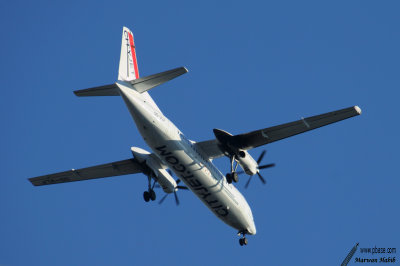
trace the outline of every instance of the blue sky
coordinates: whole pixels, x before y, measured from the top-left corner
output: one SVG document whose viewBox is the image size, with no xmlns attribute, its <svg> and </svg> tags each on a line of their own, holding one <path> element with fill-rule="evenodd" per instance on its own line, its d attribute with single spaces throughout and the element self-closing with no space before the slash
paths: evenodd
<svg viewBox="0 0 400 266">
<path fill-rule="evenodd" d="M 220 1 L 108 1 L 74 1 L 4 1 L 0 3 L 0 78 L 2 86 L 0 101 L 1 136 L 0 221 L 0 265 L 326 265 L 339 265 L 356 242 L 362 247 L 400 247 L 398 151 L 398 110 L 400 78 L 399 1 Z M 249 238 L 249 246 L 239 247 L 235 230 L 222 223 L 190 192 L 180 191 L 181 206 L 176 207 L 172 195 L 162 205 L 145 203 L 141 196 L 147 185 L 143 174 L 35 188 L 26 179 L 30 177 L 129 158 L 131 145 L 147 149 L 120 97 L 76 98 L 71 91 L 115 82 L 117 76 L 122 26 L 128 26 L 134 32 L 141 77 L 180 66 L 187 66 L 189 73 L 151 91 L 152 96 L 166 115 L 191 139 L 200 141 L 213 138 L 212 128 L 220 128 L 236 134 L 283 123 L 358 104 L 363 110 L 362 116 L 253 150 L 252 155 L 257 158 L 264 148 L 268 151 L 264 163 L 276 162 L 277 166 L 262 173 L 269 182 L 265 187 L 255 177 L 247 191 L 243 189 L 247 178 L 243 176 L 238 186 L 252 207 L 258 234 Z M 224 158 L 214 161 L 223 173 L 228 172 L 228 160 Z"/>
</svg>

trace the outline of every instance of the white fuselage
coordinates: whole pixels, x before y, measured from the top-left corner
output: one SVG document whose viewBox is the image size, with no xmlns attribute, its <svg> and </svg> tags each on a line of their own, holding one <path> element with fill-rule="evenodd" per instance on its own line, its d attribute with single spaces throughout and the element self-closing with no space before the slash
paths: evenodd
<svg viewBox="0 0 400 266">
<path fill-rule="evenodd" d="M 117 82 L 120 93 L 132 116 L 136 124 L 139 131 L 146 142 L 163 164 L 167 165 L 204 204 L 220 219 L 229 225 L 243 233 L 250 234 L 255 234 L 256 230 L 251 210 L 247 202 L 243 196 L 232 184 L 228 184 L 224 176 L 201 151 L 195 148 L 192 141 L 188 140 L 176 126 L 162 114 L 147 92 L 141 94 L 135 91 L 130 85 L 123 82 Z"/>
</svg>

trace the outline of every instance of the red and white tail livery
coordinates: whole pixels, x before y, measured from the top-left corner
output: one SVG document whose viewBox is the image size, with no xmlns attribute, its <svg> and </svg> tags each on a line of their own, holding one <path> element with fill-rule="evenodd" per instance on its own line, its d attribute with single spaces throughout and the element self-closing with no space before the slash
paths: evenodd
<svg viewBox="0 0 400 266">
<path fill-rule="evenodd" d="M 131 81 L 139 78 L 139 74 L 137 61 L 134 40 L 133 35 L 131 31 L 127 28 L 123 27 L 120 61 L 119 67 L 118 80 L 123 81 Z"/>
</svg>

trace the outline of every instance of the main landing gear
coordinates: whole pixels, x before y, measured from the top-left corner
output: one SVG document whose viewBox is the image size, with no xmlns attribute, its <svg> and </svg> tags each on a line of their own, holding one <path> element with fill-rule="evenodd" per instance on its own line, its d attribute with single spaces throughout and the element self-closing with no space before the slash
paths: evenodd
<svg viewBox="0 0 400 266">
<path fill-rule="evenodd" d="M 239 242 L 240 246 L 247 245 L 248 243 L 248 241 L 246 237 L 245 238 L 245 233 L 239 232 L 238 234 L 240 237 L 241 233 L 243 235 L 239 240 Z"/>
<path fill-rule="evenodd" d="M 230 185 L 232 182 L 232 181 L 236 183 L 238 182 L 238 176 L 237 172 L 230 172 L 232 173 L 227 173 L 226 176 L 227 181 Z"/>
<path fill-rule="evenodd" d="M 154 191 L 155 190 L 151 190 L 149 191 L 144 191 L 143 196 L 143 197 L 145 201 L 145 202 L 149 202 L 150 200 L 153 201 L 156 199 L 156 195 Z"/>
<path fill-rule="evenodd" d="M 229 184 L 233 183 L 232 182 L 232 181 L 236 183 L 238 182 L 238 175 L 236 171 L 238 166 L 238 162 L 235 159 L 235 155 L 234 155 L 230 157 L 231 168 L 231 172 L 226 174 L 226 179 Z M 234 162 L 236 162 L 236 164 L 234 167 Z"/>
<path fill-rule="evenodd" d="M 154 201 L 156 200 L 156 194 L 154 190 L 154 187 L 156 182 L 155 180 L 152 186 L 151 185 L 151 178 L 149 175 L 148 180 L 148 190 L 143 192 L 143 197 L 145 201 L 145 202 Z"/>
</svg>

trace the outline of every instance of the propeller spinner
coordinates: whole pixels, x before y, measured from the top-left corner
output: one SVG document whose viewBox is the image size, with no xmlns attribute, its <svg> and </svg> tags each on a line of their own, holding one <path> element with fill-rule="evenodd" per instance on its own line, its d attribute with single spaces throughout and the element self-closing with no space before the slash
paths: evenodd
<svg viewBox="0 0 400 266">
<path fill-rule="evenodd" d="M 275 164 L 274 163 L 262 165 L 259 165 L 260 163 L 263 159 L 266 153 L 266 150 L 263 150 L 263 151 L 260 155 L 257 161 L 258 166 L 257 169 L 257 174 L 260 180 L 263 184 L 266 184 L 266 181 L 260 173 L 259 170 L 264 169 L 270 168 L 275 166 Z M 250 176 L 246 184 L 245 183 L 245 188 L 247 189 L 253 176 Z M 244 172 L 241 172 L 237 174 L 241 174 Z"/>
</svg>

